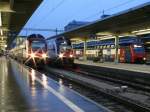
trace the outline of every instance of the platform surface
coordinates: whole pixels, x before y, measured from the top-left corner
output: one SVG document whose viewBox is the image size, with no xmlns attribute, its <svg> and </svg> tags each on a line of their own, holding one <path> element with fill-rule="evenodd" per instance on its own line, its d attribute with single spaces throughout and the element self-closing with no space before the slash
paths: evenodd
<svg viewBox="0 0 150 112">
<path fill-rule="evenodd" d="M 98 62 L 96 63 L 92 61 L 88 61 L 87 59 L 87 61 L 75 60 L 76 65 L 77 64 L 90 65 L 103 67 L 110 68 L 119 69 L 132 71 L 144 73 L 150 73 L 150 65 L 140 64 L 133 64 L 121 63 L 117 63 L 117 64 L 113 62 L 106 62 L 102 63 Z"/>
<path fill-rule="evenodd" d="M 0 111 L 3 112 L 112 112 L 100 105 L 96 104 L 96 103 L 66 87 L 60 83 L 57 82 L 48 77 L 44 74 L 42 74 L 30 68 L 29 68 L 17 63 L 16 61 L 7 59 L 1 56 L 0 61 L 0 91 Z"/>
</svg>

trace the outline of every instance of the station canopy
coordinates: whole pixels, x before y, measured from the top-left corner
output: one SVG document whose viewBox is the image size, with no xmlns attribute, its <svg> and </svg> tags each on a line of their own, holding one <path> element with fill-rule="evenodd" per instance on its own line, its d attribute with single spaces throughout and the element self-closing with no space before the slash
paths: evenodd
<svg viewBox="0 0 150 112">
<path fill-rule="evenodd" d="M 6 40 L 8 40 L 8 44 L 16 37 L 22 28 L 26 23 L 36 9 L 42 1 L 43 0 L 0 0 L 0 47 L 5 46 L 6 48 Z"/>
<path fill-rule="evenodd" d="M 69 38 L 73 38 L 77 37 L 81 38 L 84 37 L 88 37 L 92 35 L 94 35 L 98 33 L 102 35 L 110 35 L 110 34 L 114 35 L 131 34 L 135 34 L 135 35 L 140 32 L 145 31 L 149 31 L 150 33 L 150 2 L 148 2 L 146 3 L 141 5 L 133 8 L 131 8 L 127 10 L 110 16 L 100 19 L 89 24 L 84 25 L 77 28 L 75 28 L 69 31 L 67 31 L 56 36 L 51 37 L 51 38 L 55 38 L 59 36 L 65 36 Z"/>
</svg>

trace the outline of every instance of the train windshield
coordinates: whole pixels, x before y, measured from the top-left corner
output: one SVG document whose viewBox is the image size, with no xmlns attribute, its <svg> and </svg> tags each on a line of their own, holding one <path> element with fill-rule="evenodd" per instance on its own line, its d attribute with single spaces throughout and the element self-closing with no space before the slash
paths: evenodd
<svg viewBox="0 0 150 112">
<path fill-rule="evenodd" d="M 45 47 L 45 42 L 39 41 L 33 41 L 31 45 L 32 49 L 39 49 L 40 48 L 45 49 L 46 45 Z"/>
<path fill-rule="evenodd" d="M 134 49 L 135 53 L 144 53 L 145 51 L 143 46 L 141 45 L 134 45 Z"/>
<path fill-rule="evenodd" d="M 67 45 L 63 44 L 65 45 L 60 45 L 60 49 L 63 50 L 68 50 L 72 49 L 70 45 Z"/>
</svg>

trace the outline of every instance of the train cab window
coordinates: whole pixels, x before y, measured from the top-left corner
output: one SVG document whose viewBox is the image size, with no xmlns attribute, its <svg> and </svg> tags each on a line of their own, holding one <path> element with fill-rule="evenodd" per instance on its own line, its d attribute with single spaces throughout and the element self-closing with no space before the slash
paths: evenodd
<svg viewBox="0 0 150 112">
<path fill-rule="evenodd" d="M 141 53 L 145 52 L 144 47 L 141 45 L 134 45 L 134 51 L 137 53 Z"/>
<path fill-rule="evenodd" d="M 72 49 L 72 47 L 66 44 L 61 44 L 60 47 L 61 52 L 63 50 L 64 51 Z"/>
<path fill-rule="evenodd" d="M 31 43 L 31 47 L 34 49 L 45 48 L 45 42 L 38 41 L 34 41 Z"/>
</svg>

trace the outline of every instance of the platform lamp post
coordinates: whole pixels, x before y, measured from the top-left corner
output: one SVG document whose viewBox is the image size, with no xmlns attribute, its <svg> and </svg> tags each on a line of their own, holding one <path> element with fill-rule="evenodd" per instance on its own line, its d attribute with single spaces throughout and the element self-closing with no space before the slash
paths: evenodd
<svg viewBox="0 0 150 112">
<path fill-rule="evenodd" d="M 119 36 L 117 35 L 115 35 L 115 63 L 116 65 L 119 61 L 119 56 L 118 52 L 119 48 Z"/>
</svg>

